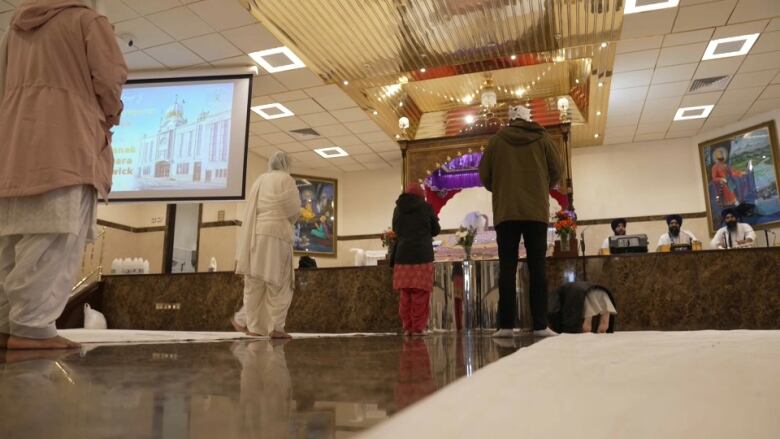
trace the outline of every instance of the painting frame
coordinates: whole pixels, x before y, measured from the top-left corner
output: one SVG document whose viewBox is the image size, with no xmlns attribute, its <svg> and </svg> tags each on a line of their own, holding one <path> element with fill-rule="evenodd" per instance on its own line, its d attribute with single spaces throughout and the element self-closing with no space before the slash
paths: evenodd
<svg viewBox="0 0 780 439">
<path fill-rule="evenodd" d="M 741 171 L 732 169 L 732 149 L 737 141 L 745 138 L 750 134 L 766 130 L 768 134 L 768 145 L 760 147 L 762 152 L 757 154 L 767 153 L 772 163 L 763 168 L 765 172 L 769 171 L 774 172 L 770 179 L 774 182 L 757 191 L 752 161 L 748 161 L 753 194 L 757 192 L 765 191 L 772 196 L 766 199 L 774 198 L 776 202 L 780 202 L 780 183 L 777 179 L 780 175 L 780 169 L 777 131 L 774 120 L 769 120 L 698 144 L 699 161 L 701 168 L 708 227 L 711 238 L 721 226 L 720 211 L 726 207 L 734 207 L 745 212 L 749 208 L 757 208 L 756 203 L 740 202 L 739 197 L 741 190 L 736 182 L 732 183 L 733 177 L 744 178 L 744 175 L 739 175 Z M 777 212 L 770 215 L 755 215 L 751 212 L 750 217 L 759 218 L 750 225 L 757 230 L 771 228 L 780 224 L 780 216 Z M 718 183 L 713 173 L 713 169 L 716 165 L 715 161 L 721 162 L 720 167 L 726 171 L 716 171 L 722 179 Z M 713 200 L 717 200 L 720 205 L 713 205 Z M 761 216 L 770 217 L 763 222 Z M 719 184 L 721 189 L 712 189 Z M 734 154 L 747 154 L 740 151 Z"/>
<path fill-rule="evenodd" d="M 305 255 L 338 258 L 338 179 L 325 177 L 297 174 L 291 174 L 300 192 L 301 204 L 301 215 L 294 225 L 295 235 L 293 246 L 295 256 L 301 256 Z M 315 212 L 314 199 L 304 200 L 304 188 L 310 186 L 317 192 L 321 194 L 324 188 L 332 194 L 330 210 L 331 222 L 325 221 L 324 227 L 315 228 L 329 230 L 326 237 L 319 236 L 315 237 L 309 229 L 317 223 L 317 217 L 311 215 L 316 215 L 322 212 Z M 317 239 L 316 248 L 301 248 L 305 246 L 300 243 L 300 239 Z M 303 215 L 308 209 L 309 215 Z"/>
</svg>

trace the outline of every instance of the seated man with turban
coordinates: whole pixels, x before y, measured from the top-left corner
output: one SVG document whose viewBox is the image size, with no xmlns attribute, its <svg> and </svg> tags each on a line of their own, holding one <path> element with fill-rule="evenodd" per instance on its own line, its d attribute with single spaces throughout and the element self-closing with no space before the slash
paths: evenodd
<svg viewBox="0 0 780 439">
<path fill-rule="evenodd" d="M 668 232 L 660 236 L 658 243 L 658 248 L 665 245 L 688 244 L 694 244 L 692 243 L 699 240 L 689 231 L 682 229 L 683 219 L 680 215 L 674 214 L 666 216 L 666 222 L 668 226 Z"/>
<path fill-rule="evenodd" d="M 756 238 L 753 228 L 748 224 L 738 222 L 739 215 L 736 209 L 732 208 L 727 208 L 722 211 L 721 219 L 726 224 L 716 232 L 715 236 L 711 242 L 712 249 L 728 249 L 752 246 Z"/>
<path fill-rule="evenodd" d="M 625 218 L 619 218 L 612 220 L 611 225 L 611 229 L 613 230 L 614 236 L 626 236 L 626 228 L 627 222 Z M 603 242 L 601 248 L 607 250 L 610 248 L 610 237 L 607 237 Z"/>
</svg>

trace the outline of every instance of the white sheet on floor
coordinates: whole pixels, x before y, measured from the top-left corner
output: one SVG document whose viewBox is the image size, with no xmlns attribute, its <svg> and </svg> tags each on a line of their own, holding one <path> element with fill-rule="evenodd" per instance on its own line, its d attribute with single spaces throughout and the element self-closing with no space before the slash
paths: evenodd
<svg viewBox="0 0 780 439">
<path fill-rule="evenodd" d="M 362 435 L 362 439 L 387 438 L 542 438 L 694 438 L 780 438 L 780 331 L 701 331 L 697 332 L 628 332 L 609 335 L 565 335 L 542 341 L 477 371 L 473 376 L 458 381 Z"/>
<path fill-rule="evenodd" d="M 67 329 L 58 331 L 60 335 L 73 341 L 86 344 L 116 344 L 149 343 L 192 342 L 203 342 L 246 339 L 268 339 L 268 337 L 252 337 L 236 332 L 206 332 L 184 331 L 111 330 Z M 292 333 L 293 338 L 312 338 L 393 335 L 384 333 L 346 333 L 342 334 Z"/>
</svg>

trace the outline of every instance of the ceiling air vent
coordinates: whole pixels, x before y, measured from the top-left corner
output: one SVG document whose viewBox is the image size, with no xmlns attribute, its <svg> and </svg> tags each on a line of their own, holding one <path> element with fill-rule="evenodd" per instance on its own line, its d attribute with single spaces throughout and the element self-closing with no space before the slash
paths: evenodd
<svg viewBox="0 0 780 439">
<path fill-rule="evenodd" d="M 692 83 L 689 89 L 689 92 L 703 91 L 718 90 L 724 88 L 727 84 L 729 78 L 728 74 L 724 76 L 718 76 L 706 78 L 695 79 Z"/>
<path fill-rule="evenodd" d="M 307 140 L 315 138 L 320 137 L 319 133 L 313 129 L 309 128 L 303 129 L 297 129 L 288 131 L 296 138 L 302 140 Z"/>
</svg>

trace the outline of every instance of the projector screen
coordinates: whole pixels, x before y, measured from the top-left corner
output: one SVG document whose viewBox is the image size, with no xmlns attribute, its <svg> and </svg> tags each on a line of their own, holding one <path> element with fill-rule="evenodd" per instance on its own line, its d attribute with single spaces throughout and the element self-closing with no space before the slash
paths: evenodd
<svg viewBox="0 0 780 439">
<path fill-rule="evenodd" d="M 129 81 L 122 93 L 124 108 L 119 126 L 114 128 L 112 146 L 115 160 L 112 191 L 108 198 L 113 201 L 165 201 L 242 199 L 244 195 L 248 128 L 252 75 L 142 80 Z"/>
</svg>

